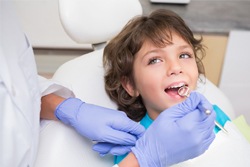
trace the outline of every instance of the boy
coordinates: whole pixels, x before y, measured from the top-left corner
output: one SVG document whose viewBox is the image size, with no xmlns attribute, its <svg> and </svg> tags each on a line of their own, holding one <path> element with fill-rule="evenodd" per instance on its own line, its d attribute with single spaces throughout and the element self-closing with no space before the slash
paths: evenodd
<svg viewBox="0 0 250 167">
<path fill-rule="evenodd" d="M 200 40 L 195 39 L 192 32 L 183 20 L 183 19 L 173 12 L 168 10 L 158 10 L 147 16 L 142 16 L 135 18 L 129 22 L 119 34 L 112 40 L 108 44 L 104 50 L 104 57 L 103 61 L 106 72 L 105 77 L 105 88 L 111 99 L 117 103 L 119 110 L 125 111 L 130 118 L 141 123 L 147 129 L 151 124 L 159 115 L 163 111 L 185 100 L 185 97 L 180 96 L 178 93 L 179 88 L 185 86 L 190 88 L 190 90 L 195 90 L 200 75 L 205 73 L 203 65 L 201 60 L 205 55 L 203 47 Z M 217 114 L 217 120 L 220 124 L 224 125 L 229 119 L 218 107 L 207 104 L 206 108 L 212 111 L 215 110 Z M 115 163 L 119 163 L 124 157 L 115 157 Z M 219 128 L 214 130 L 218 132 Z"/>
</svg>

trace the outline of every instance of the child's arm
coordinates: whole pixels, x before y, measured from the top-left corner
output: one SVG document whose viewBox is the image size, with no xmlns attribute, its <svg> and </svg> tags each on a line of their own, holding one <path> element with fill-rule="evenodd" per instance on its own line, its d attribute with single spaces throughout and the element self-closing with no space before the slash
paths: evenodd
<svg viewBox="0 0 250 167">
<path fill-rule="evenodd" d="M 129 167 L 127 166 L 132 167 L 139 167 L 139 163 L 138 163 L 137 159 L 133 153 L 132 152 L 130 153 L 119 163 L 119 167 Z"/>
</svg>

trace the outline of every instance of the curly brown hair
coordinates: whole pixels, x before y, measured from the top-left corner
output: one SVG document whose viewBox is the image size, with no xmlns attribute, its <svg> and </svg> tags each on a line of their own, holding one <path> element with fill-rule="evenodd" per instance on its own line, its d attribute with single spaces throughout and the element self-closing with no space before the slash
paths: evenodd
<svg viewBox="0 0 250 167">
<path fill-rule="evenodd" d="M 133 65 L 136 53 L 140 50 L 145 40 L 150 40 L 155 46 L 160 47 L 164 47 L 172 42 L 172 33 L 176 33 L 192 46 L 194 52 L 199 74 L 205 74 L 204 67 L 201 61 L 205 55 L 204 47 L 201 43 L 202 39 L 195 39 L 192 32 L 181 17 L 172 11 L 163 9 L 160 9 L 153 12 L 148 16 L 138 16 L 129 21 L 119 34 L 108 43 L 104 50 L 103 64 L 105 69 L 105 89 L 110 98 L 118 105 L 118 109 L 124 111 L 132 120 L 139 121 L 143 118 L 146 113 L 146 109 L 140 96 L 136 97 L 130 96 L 123 87 L 121 81 L 124 80 L 131 83 L 134 87 L 133 70 Z M 198 52 L 202 52 L 199 55 Z"/>
</svg>

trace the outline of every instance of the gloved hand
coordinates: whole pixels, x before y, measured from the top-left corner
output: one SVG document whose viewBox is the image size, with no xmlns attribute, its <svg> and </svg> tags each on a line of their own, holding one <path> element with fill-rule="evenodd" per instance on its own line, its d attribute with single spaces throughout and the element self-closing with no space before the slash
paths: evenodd
<svg viewBox="0 0 250 167">
<path fill-rule="evenodd" d="M 119 155 L 123 155 L 129 152 L 130 152 L 132 147 L 135 146 L 135 142 L 133 145 L 126 145 L 128 146 L 118 144 L 114 144 L 105 142 L 100 142 L 98 143 L 93 146 L 93 150 L 97 152 L 99 152 L 100 156 L 103 156 L 110 153 L 111 154 L 119 156 Z"/>
<path fill-rule="evenodd" d="M 80 99 L 74 98 L 70 98 L 63 101 L 56 109 L 55 114 L 57 118 L 66 124 L 73 126 L 77 132 L 91 140 L 99 142 L 104 142 L 98 146 L 98 148 L 106 151 L 99 154 L 104 154 L 108 153 L 119 152 L 120 154 L 124 154 L 128 152 L 132 146 L 134 146 L 137 139 L 143 134 L 145 130 L 143 126 L 135 122 L 128 118 L 124 112 L 119 111 L 106 108 L 82 102 Z"/>
<path fill-rule="evenodd" d="M 185 101 L 170 108 L 162 112 L 146 131 L 142 137 L 136 141 L 136 146 L 132 148 L 132 150 L 138 160 L 140 166 L 147 167 L 166 167 L 198 156 L 205 152 L 214 139 L 215 135 L 213 131 L 214 127 L 215 113 L 212 106 L 205 98 L 205 97 L 198 93 L 192 92 L 189 97 Z M 198 109 L 204 107 L 211 110 L 212 114 L 208 116 L 202 111 Z"/>
</svg>

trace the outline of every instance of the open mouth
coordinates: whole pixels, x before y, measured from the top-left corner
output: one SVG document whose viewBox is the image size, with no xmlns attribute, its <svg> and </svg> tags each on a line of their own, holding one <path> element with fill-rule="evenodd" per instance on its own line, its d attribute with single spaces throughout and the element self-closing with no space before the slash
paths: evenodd
<svg viewBox="0 0 250 167">
<path fill-rule="evenodd" d="M 178 91 L 180 88 L 186 86 L 187 87 L 189 86 L 183 83 L 179 83 L 181 84 L 171 86 L 167 88 L 164 90 L 167 94 L 172 95 L 179 95 Z"/>
</svg>

